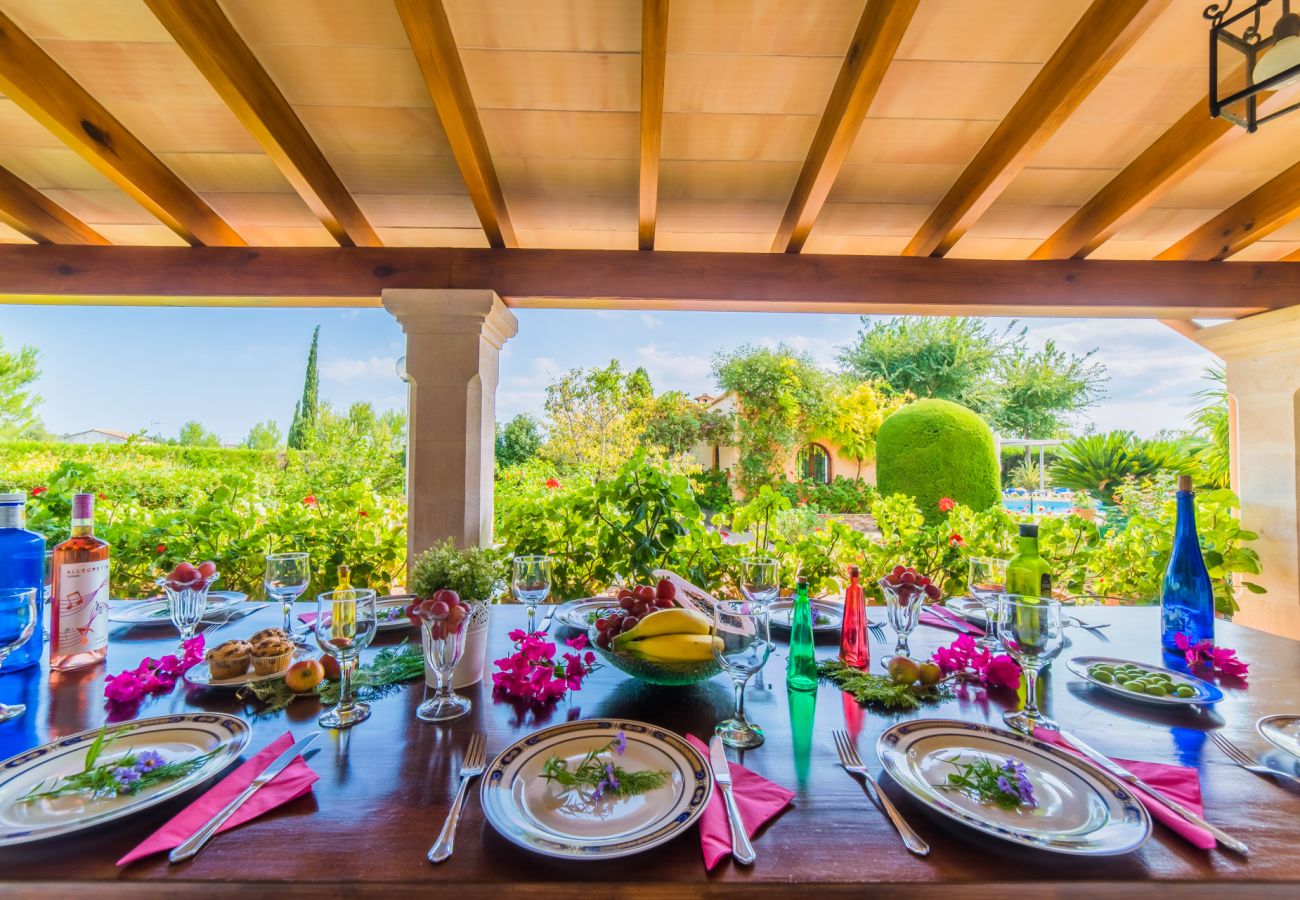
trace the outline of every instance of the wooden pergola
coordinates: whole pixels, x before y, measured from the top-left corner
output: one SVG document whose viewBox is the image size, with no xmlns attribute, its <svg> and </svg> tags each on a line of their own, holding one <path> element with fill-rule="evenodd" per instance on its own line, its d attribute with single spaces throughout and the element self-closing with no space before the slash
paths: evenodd
<svg viewBox="0 0 1300 900">
<path fill-rule="evenodd" d="M 1253 328 L 1275 342 L 1274 369 L 1299 353 L 1300 228 L 1300 113 L 1272 121 L 1253 134 L 1208 114 L 1205 4 L 1182 0 L 360 0 L 0 0 L 0 243 L 0 302 L 52 303 L 400 306 L 407 335 L 466 334 L 475 315 L 493 347 L 450 378 L 495 377 L 495 348 L 514 331 L 509 305 L 1157 317 L 1210 347 L 1247 346 Z M 1250 477 L 1251 430 L 1247 417 L 1295 416 L 1290 387 L 1271 384 L 1256 410 L 1246 363 L 1224 350 L 1240 415 L 1238 475 L 1247 513 L 1260 504 L 1280 546 L 1281 630 L 1299 633 L 1293 428 L 1282 488 L 1271 448 L 1267 476 Z M 457 476 L 468 519 L 481 522 L 492 486 L 479 458 Z M 467 419 L 467 432 L 491 426 L 491 397 Z M 1192 319 L 1243 319 L 1212 336 Z M 1263 101 L 1277 109 L 1296 100 L 1293 87 Z M 481 453 L 473 438 L 458 453 Z"/>
</svg>

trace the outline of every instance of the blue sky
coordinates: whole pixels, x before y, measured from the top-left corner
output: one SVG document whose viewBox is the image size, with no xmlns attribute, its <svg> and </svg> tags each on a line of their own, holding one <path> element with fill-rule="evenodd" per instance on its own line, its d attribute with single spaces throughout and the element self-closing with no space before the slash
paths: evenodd
<svg viewBox="0 0 1300 900">
<path fill-rule="evenodd" d="M 252 423 L 273 418 L 286 431 L 300 389 L 311 328 L 321 324 L 321 396 L 339 408 L 364 399 L 381 408 L 404 408 L 405 390 L 395 373 L 395 359 L 403 353 L 403 336 L 395 321 L 381 309 L 348 310 L 95 308 L 0 306 L 0 334 L 8 350 L 29 343 L 39 348 L 43 375 L 38 385 L 46 427 L 59 434 L 97 427 L 175 434 L 184 421 L 196 418 L 228 442 L 242 441 Z M 695 393 L 713 390 L 709 363 L 714 352 L 744 343 L 776 345 L 781 340 L 832 366 L 836 347 L 853 338 L 859 317 L 841 315 L 519 310 L 520 332 L 503 350 L 498 418 L 540 410 L 546 383 L 570 368 L 603 364 L 615 357 L 627 367 L 645 366 L 658 390 L 677 389 Z M 1148 320 L 1026 319 L 1031 345 L 1050 339 L 1069 351 L 1084 352 L 1095 347 L 1111 375 L 1106 398 L 1079 421 L 1101 429 L 1128 428 L 1142 435 L 1183 425 L 1203 369 L 1214 357 L 1157 322 Z"/>
</svg>

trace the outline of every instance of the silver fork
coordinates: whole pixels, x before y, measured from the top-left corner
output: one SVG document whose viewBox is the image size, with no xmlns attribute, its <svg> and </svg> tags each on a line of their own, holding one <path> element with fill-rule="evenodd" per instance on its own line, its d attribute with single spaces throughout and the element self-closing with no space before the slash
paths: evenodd
<svg viewBox="0 0 1300 900">
<path fill-rule="evenodd" d="M 1241 768 L 1261 776 L 1271 776 L 1276 778 L 1289 780 L 1300 785 L 1300 777 L 1295 775 L 1266 767 L 1259 764 L 1257 760 L 1241 748 L 1216 731 L 1209 732 L 1212 740 L 1229 759 Z"/>
<path fill-rule="evenodd" d="M 456 831 L 470 781 L 484 772 L 486 763 L 486 744 L 484 732 L 474 732 L 471 736 L 465 752 L 460 770 L 460 782 L 454 800 L 438 838 L 427 854 L 428 860 L 433 863 L 443 862 L 452 856 Z"/>
<path fill-rule="evenodd" d="M 878 640 L 884 640 L 886 632 L 884 624 L 879 622 L 869 621 L 867 627 Z"/>
<path fill-rule="evenodd" d="M 926 856 L 930 851 L 930 846 L 914 832 L 881 789 L 876 781 L 863 764 L 857 750 L 847 732 L 837 729 L 833 734 L 841 766 L 848 772 L 861 776 L 864 781 L 864 791 L 878 803 L 898 832 L 908 850 L 919 856 Z"/>
</svg>

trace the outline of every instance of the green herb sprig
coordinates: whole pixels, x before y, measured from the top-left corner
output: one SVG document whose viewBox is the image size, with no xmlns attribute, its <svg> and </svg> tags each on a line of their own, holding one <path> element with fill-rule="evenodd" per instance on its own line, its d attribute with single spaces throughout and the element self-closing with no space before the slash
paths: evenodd
<svg viewBox="0 0 1300 900">
<path fill-rule="evenodd" d="M 821 678 L 835 684 L 842 690 L 850 694 L 861 704 L 892 710 L 913 710 L 925 703 L 936 703 L 952 696 L 952 688 L 943 682 L 934 685 L 910 684 L 898 684 L 885 676 L 864 672 L 835 659 L 821 661 L 818 667 L 818 673 Z"/>
<path fill-rule="evenodd" d="M 383 649 L 368 664 L 358 667 L 351 680 L 358 699 L 373 700 L 390 693 L 400 683 L 424 677 L 424 660 L 420 648 L 406 643 Z M 246 699 L 251 698 L 265 705 L 260 714 L 267 715 L 284 709 L 297 698 L 313 696 L 326 706 L 338 704 L 340 690 L 340 682 L 322 681 L 312 693 L 300 694 L 290 691 L 282 678 L 248 684 L 240 689 L 239 696 Z"/>
<path fill-rule="evenodd" d="M 1037 807 L 1037 803 L 1026 766 L 1009 757 L 1004 763 L 996 764 L 985 757 L 969 763 L 958 762 L 954 759 L 945 760 L 955 766 L 957 771 L 948 775 L 945 782 L 935 786 L 941 789 L 962 791 L 984 803 L 995 805 L 1005 810 Z"/>
<path fill-rule="evenodd" d="M 601 758 L 612 750 L 620 756 L 626 746 L 626 736 L 620 731 L 617 736 L 606 744 L 589 752 L 573 771 L 569 771 L 567 761 L 553 755 L 546 760 L 540 775 L 547 780 L 572 789 L 592 787 L 591 800 L 598 801 L 604 798 L 622 798 L 640 795 L 663 786 L 667 781 L 668 773 L 657 770 L 629 771 L 616 764 L 611 757 Z"/>
<path fill-rule="evenodd" d="M 88 795 L 92 799 L 106 799 L 124 795 L 133 795 L 153 786 L 182 778 L 199 769 L 219 751 L 215 751 L 185 760 L 165 762 L 155 752 L 131 750 L 109 762 L 100 764 L 99 760 L 119 736 L 128 733 L 132 729 L 122 729 L 109 736 L 108 731 L 109 726 L 105 726 L 88 749 L 81 772 L 43 782 L 21 798 L 20 802 L 30 803 L 40 800 L 78 794 Z"/>
</svg>

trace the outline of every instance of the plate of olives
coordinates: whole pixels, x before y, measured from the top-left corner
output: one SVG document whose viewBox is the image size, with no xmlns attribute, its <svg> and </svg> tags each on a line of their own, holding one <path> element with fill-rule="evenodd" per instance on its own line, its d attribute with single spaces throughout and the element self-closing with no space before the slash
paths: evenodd
<svg viewBox="0 0 1300 900">
<path fill-rule="evenodd" d="M 1180 672 L 1153 665 L 1111 657 L 1083 656 L 1070 659 L 1067 665 L 1071 671 L 1091 684 L 1131 700 L 1165 706 L 1183 706 L 1215 703 L 1223 699 L 1223 693 L 1214 685 Z"/>
</svg>

